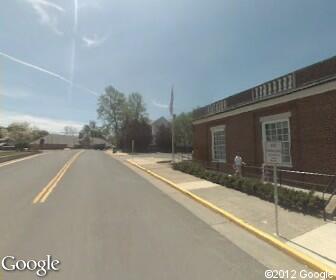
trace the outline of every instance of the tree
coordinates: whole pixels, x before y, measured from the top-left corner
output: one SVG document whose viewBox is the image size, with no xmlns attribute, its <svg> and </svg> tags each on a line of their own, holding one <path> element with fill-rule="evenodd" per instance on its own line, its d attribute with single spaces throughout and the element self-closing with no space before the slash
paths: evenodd
<svg viewBox="0 0 336 280">
<path fill-rule="evenodd" d="M 69 135 L 74 136 L 78 134 L 78 132 L 77 128 L 76 128 L 72 126 L 65 126 L 64 129 L 64 133 L 65 135 Z"/>
<path fill-rule="evenodd" d="M 3 127 L 0 127 L 0 138 L 3 138 L 7 136 L 8 134 L 7 128 Z"/>
<path fill-rule="evenodd" d="M 125 95 L 117 90 L 111 86 L 110 86 L 105 89 L 105 93 L 98 98 L 98 110 L 97 108 L 98 118 L 104 122 L 104 126 L 111 130 L 112 130 L 117 139 L 120 139 L 121 129 L 126 118 L 127 105 Z"/>
<path fill-rule="evenodd" d="M 30 142 L 33 140 L 33 132 L 29 125 L 29 123 L 25 122 L 17 122 L 9 125 L 7 129 L 9 138 L 13 140 L 15 145 L 17 149 L 21 150 L 24 148 L 28 147 Z"/>
<path fill-rule="evenodd" d="M 182 113 L 178 115 L 175 119 L 174 123 L 175 131 L 175 137 L 176 145 L 178 146 L 182 146 L 186 149 L 192 145 L 192 139 L 193 135 L 192 122 L 193 118 L 191 112 L 187 113 Z"/>
<path fill-rule="evenodd" d="M 135 146 L 135 151 L 138 152 L 142 152 L 146 151 L 148 147 L 151 142 L 152 135 L 151 134 L 151 127 L 148 123 L 146 119 L 142 118 L 139 120 L 135 119 L 129 120 L 127 120 L 124 124 L 122 131 L 121 145 L 123 149 L 127 151 L 131 151 L 132 149 L 132 140 L 134 140 Z"/>
<path fill-rule="evenodd" d="M 40 130 L 39 128 L 35 127 L 33 127 L 32 130 L 32 141 L 39 139 L 49 134 L 49 132 L 45 130 Z"/>
<path fill-rule="evenodd" d="M 156 145 L 158 146 L 159 150 L 165 152 L 169 152 L 171 151 L 172 141 L 171 128 L 170 126 L 166 126 L 162 124 L 158 129 L 156 136 Z"/>
<path fill-rule="evenodd" d="M 132 93 L 127 97 L 116 89 L 111 86 L 106 88 L 104 95 L 99 96 L 97 114 L 98 112 L 98 118 L 102 120 L 104 129 L 109 132 L 109 136 L 111 134 L 116 145 L 122 147 L 122 146 L 126 147 L 125 142 L 129 135 L 133 133 L 126 127 L 131 124 L 134 131 L 139 127 L 143 126 L 144 129 L 147 129 L 148 121 L 145 104 L 142 95 L 139 93 Z M 148 136 L 146 130 L 143 136 L 145 137 L 144 142 L 146 142 Z"/>
<path fill-rule="evenodd" d="M 146 109 L 144 101 L 142 95 L 138 93 L 133 93 L 128 96 L 127 104 L 127 108 L 128 118 L 132 119 L 133 120 L 138 120 L 142 119 L 147 118 Z"/>
<path fill-rule="evenodd" d="M 83 126 L 82 130 L 79 133 L 79 137 L 80 143 L 84 146 L 90 146 L 91 142 L 91 138 L 95 137 L 96 138 L 105 138 L 103 132 L 103 130 L 99 127 L 97 126 L 95 121 L 89 121 L 89 124 Z"/>
</svg>

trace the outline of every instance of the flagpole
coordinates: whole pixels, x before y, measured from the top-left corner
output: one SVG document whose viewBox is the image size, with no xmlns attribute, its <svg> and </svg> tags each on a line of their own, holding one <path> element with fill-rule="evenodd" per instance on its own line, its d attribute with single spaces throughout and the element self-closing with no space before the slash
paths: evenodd
<svg viewBox="0 0 336 280">
<path fill-rule="evenodd" d="M 175 160 L 175 131 L 174 126 L 175 118 L 175 114 L 173 114 L 172 119 L 172 161 L 174 164 Z"/>
<path fill-rule="evenodd" d="M 173 108 L 174 106 L 174 88 L 172 85 L 171 94 L 169 110 L 172 117 L 171 130 L 172 130 L 171 133 L 172 140 L 171 138 L 172 146 L 172 150 L 171 148 L 172 154 L 172 161 L 174 164 L 175 160 L 175 131 L 174 126 L 175 116 Z"/>
</svg>

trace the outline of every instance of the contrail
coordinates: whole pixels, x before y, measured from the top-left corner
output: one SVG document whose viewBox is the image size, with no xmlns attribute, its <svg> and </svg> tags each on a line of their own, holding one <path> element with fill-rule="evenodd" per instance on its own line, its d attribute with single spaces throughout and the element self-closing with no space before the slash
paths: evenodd
<svg viewBox="0 0 336 280">
<path fill-rule="evenodd" d="M 79 89 L 82 89 L 90 93 L 95 96 L 99 96 L 99 93 L 96 92 L 83 86 L 76 84 L 72 83 L 73 86 Z"/>
<path fill-rule="evenodd" d="M 78 0 L 74 0 L 74 19 L 73 34 L 72 47 L 71 51 L 70 78 L 71 83 L 69 89 L 69 97 L 70 101 L 72 99 L 73 83 L 75 70 L 76 56 L 76 39 L 78 23 Z"/>
<path fill-rule="evenodd" d="M 54 72 L 50 71 L 46 69 L 30 63 L 26 62 L 22 60 L 9 55 L 0 51 L 0 56 L 4 57 L 8 59 L 17 63 L 33 69 L 46 74 L 53 77 L 58 79 L 68 84 L 72 85 L 77 88 L 82 89 L 90 93 L 95 96 L 96 96 L 100 95 L 96 92 L 80 85 L 75 84 L 70 80 Z"/>
<path fill-rule="evenodd" d="M 74 33 L 78 32 L 77 31 L 78 21 L 78 0 L 74 0 Z"/>
<path fill-rule="evenodd" d="M 72 97 L 73 86 L 74 74 L 75 70 L 75 66 L 76 48 L 76 39 L 74 38 L 72 42 L 71 56 L 70 67 L 70 79 L 69 96 L 70 101 Z"/>
<path fill-rule="evenodd" d="M 42 72 L 59 79 L 67 83 L 71 82 L 67 79 L 58 74 L 51 71 L 47 70 L 43 68 L 32 64 L 16 58 L 12 56 L 6 54 L 0 51 L 0 55 L 8 59 L 18 63 L 25 66 L 32 68 L 38 71 Z"/>
</svg>

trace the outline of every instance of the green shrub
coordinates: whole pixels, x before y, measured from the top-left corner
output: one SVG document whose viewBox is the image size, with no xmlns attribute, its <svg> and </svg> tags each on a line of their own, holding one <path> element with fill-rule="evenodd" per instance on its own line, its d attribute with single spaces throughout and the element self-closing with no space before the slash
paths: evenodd
<svg viewBox="0 0 336 280">
<path fill-rule="evenodd" d="M 216 171 L 205 169 L 200 163 L 189 161 L 186 161 L 178 163 L 174 163 L 173 168 L 181 171 L 226 187 L 230 188 L 252 195 L 256 196 L 264 200 L 272 202 L 274 201 L 274 188 L 272 184 L 268 183 L 265 184 L 258 180 L 247 178 L 241 178 Z M 279 205 L 284 208 L 305 213 L 313 214 L 315 215 L 320 214 L 324 206 L 324 200 L 314 195 L 314 191 L 309 192 L 309 193 L 282 187 L 278 187 L 278 191 Z"/>
</svg>

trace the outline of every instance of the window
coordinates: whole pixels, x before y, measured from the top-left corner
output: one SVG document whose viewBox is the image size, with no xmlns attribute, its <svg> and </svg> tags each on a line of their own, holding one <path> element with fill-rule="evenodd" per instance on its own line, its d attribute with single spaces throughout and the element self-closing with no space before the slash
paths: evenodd
<svg viewBox="0 0 336 280">
<path fill-rule="evenodd" d="M 264 142 L 273 141 L 280 141 L 282 144 L 282 159 L 283 165 L 288 166 L 292 165 L 291 164 L 290 143 L 290 134 L 289 119 L 282 119 L 284 120 L 279 120 L 267 121 L 263 122 L 263 138 Z"/>
<path fill-rule="evenodd" d="M 219 127 L 215 127 L 211 128 L 212 140 L 212 160 L 214 161 L 225 162 L 226 160 L 226 152 L 225 133 L 225 126 L 217 126 Z"/>
</svg>

